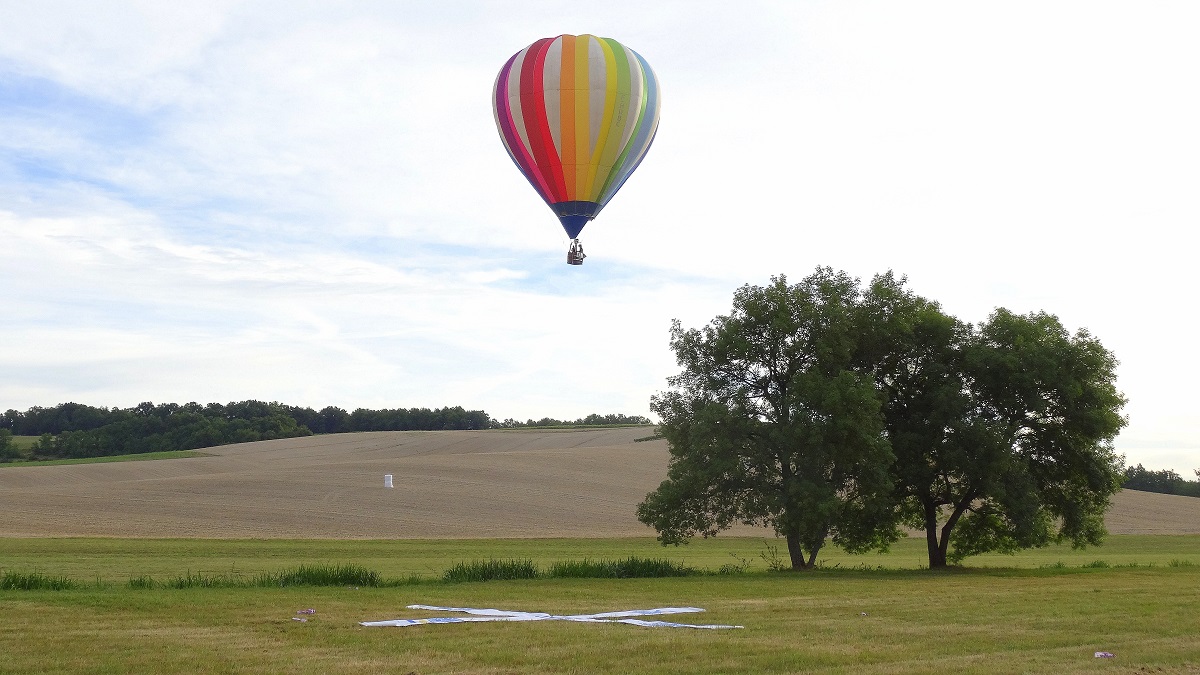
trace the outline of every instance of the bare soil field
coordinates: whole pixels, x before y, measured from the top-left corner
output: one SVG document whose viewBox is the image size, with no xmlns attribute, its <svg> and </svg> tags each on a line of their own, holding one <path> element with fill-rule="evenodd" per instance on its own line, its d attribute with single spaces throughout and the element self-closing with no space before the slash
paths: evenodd
<svg viewBox="0 0 1200 675">
<path fill-rule="evenodd" d="M 652 433 L 647 427 L 593 430 L 386 432 L 327 435 L 206 448 L 212 456 L 158 461 L 0 468 L 0 537 L 67 537 L 71 536 L 337 539 L 589 537 L 653 536 L 653 531 L 635 520 L 635 506 L 664 479 L 668 456 L 665 441 L 634 442 Z M 1107 524 L 1113 534 L 1200 534 L 1200 499 L 1123 490 L 1115 499 Z M 764 529 L 740 528 L 735 535 L 766 535 Z M 394 489 L 384 488 L 384 474 L 394 475 Z"/>
</svg>

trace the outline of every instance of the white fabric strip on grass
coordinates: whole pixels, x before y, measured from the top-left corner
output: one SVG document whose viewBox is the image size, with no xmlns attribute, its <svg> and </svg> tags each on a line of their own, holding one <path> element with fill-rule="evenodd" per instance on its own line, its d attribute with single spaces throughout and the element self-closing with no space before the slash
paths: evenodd
<svg viewBox="0 0 1200 675">
<path fill-rule="evenodd" d="M 554 615 L 542 612 L 529 612 L 483 608 L 445 607 L 414 604 L 406 607 L 410 609 L 465 613 L 471 615 L 466 617 L 439 617 L 419 619 L 400 619 L 380 621 L 360 622 L 362 626 L 401 627 L 430 624 L 502 621 L 525 621 L 558 620 L 599 623 L 623 623 L 645 627 L 672 627 L 706 629 L 727 629 L 744 628 L 738 625 L 688 624 L 663 621 L 648 621 L 628 617 L 665 615 L 706 611 L 702 608 L 688 607 L 669 607 L 571 615 Z"/>
</svg>

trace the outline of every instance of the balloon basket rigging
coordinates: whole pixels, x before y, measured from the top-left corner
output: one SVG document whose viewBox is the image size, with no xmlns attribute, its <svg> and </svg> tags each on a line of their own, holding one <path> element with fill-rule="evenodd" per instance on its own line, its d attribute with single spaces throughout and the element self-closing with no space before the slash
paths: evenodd
<svg viewBox="0 0 1200 675">
<path fill-rule="evenodd" d="M 573 239 L 569 250 L 567 254 L 567 263 L 571 265 L 582 265 L 584 258 L 586 258 L 578 238 Z"/>
</svg>

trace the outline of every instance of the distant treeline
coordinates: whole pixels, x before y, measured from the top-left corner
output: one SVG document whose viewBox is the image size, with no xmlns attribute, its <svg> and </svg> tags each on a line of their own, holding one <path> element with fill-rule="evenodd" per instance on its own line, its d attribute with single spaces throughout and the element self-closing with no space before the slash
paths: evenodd
<svg viewBox="0 0 1200 675">
<path fill-rule="evenodd" d="M 530 419 L 525 422 L 516 421 L 510 418 L 501 422 L 491 421 L 491 428 L 553 427 L 560 426 L 611 426 L 644 425 L 653 423 L 648 418 L 641 416 L 630 416 L 619 414 L 612 414 L 606 415 L 593 414 L 571 421 L 559 420 L 547 417 L 535 421 Z"/>
<path fill-rule="evenodd" d="M 468 411 L 461 407 L 369 410 L 361 408 L 350 412 L 331 406 L 319 410 L 252 400 L 223 404 L 216 403 L 156 404 L 147 402 L 128 409 L 95 407 L 68 402 L 51 408 L 34 407 L 24 412 L 9 409 L 0 418 L 0 444 L 0 461 L 19 458 L 7 439 L 8 434 L 40 437 L 29 451 L 34 458 L 77 458 L 203 448 L 223 444 L 294 437 L 316 434 L 369 431 L 447 430 L 586 425 L 648 424 L 646 417 L 618 415 L 593 415 L 570 422 L 551 419 L 497 422 L 484 411 Z"/>
<path fill-rule="evenodd" d="M 1169 469 L 1158 471 L 1153 471 L 1146 469 L 1140 464 L 1126 468 L 1123 488 L 1143 491 L 1196 497 L 1200 497 L 1200 469 L 1196 470 L 1197 480 L 1191 481 L 1185 479 L 1174 471 Z"/>
</svg>

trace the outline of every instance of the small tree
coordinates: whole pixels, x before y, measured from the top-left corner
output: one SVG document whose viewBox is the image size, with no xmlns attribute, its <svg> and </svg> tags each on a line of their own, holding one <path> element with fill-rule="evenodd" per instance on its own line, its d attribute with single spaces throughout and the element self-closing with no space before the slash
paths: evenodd
<svg viewBox="0 0 1200 675">
<path fill-rule="evenodd" d="M 655 527 L 663 544 L 678 544 L 696 535 L 711 536 L 737 522 L 770 526 L 787 542 L 792 569 L 810 569 L 827 537 L 851 552 L 885 547 L 898 536 L 889 502 L 891 453 L 884 435 L 880 405 L 871 379 L 850 368 L 857 348 L 857 281 L 822 267 L 798 284 L 789 285 L 781 275 L 765 287 L 744 286 L 735 293 L 732 313 L 717 317 L 705 328 L 685 330 L 674 321 L 670 344 L 683 371 L 668 381 L 674 389 L 651 398 L 651 408 L 661 419 L 660 434 L 668 440 L 671 455 L 667 479 L 638 507 L 638 519 Z"/>
<path fill-rule="evenodd" d="M 6 428 L 0 428 L 0 462 L 9 462 L 23 458 L 20 451 L 12 440 L 12 432 Z"/>
</svg>

